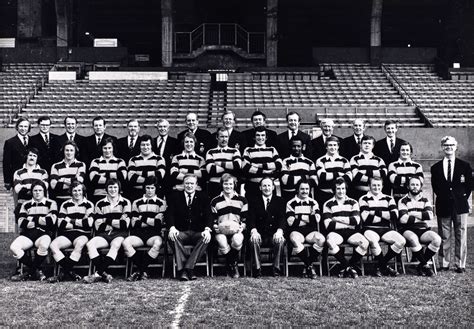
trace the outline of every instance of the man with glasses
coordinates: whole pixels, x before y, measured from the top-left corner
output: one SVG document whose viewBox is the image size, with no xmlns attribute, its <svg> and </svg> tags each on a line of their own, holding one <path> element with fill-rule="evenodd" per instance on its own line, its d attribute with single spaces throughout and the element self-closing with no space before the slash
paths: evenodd
<svg viewBox="0 0 474 329">
<path fill-rule="evenodd" d="M 441 144 L 444 154 L 444 158 L 431 167 L 431 180 L 433 191 L 436 195 L 436 213 L 438 221 L 438 231 L 442 239 L 442 247 L 439 253 L 440 261 L 442 270 L 449 270 L 452 239 L 452 233 L 454 229 L 455 247 L 455 260 L 454 264 L 456 273 L 461 273 L 465 272 L 467 253 L 467 218 L 470 208 L 468 201 L 471 197 L 472 183 L 472 171 L 469 163 L 462 160 L 456 157 L 457 146 L 457 142 L 455 138 L 450 136 L 446 136 L 441 139 Z"/>
<path fill-rule="evenodd" d="M 52 139 L 57 138 L 57 135 L 50 133 L 51 121 L 50 117 L 46 116 L 41 116 L 37 121 L 39 129 L 39 133 L 31 137 L 30 142 L 30 147 L 34 147 L 38 150 L 40 155 L 41 155 L 38 159 L 38 164 L 49 173 L 52 165 L 54 163 L 53 156 Z"/>
</svg>

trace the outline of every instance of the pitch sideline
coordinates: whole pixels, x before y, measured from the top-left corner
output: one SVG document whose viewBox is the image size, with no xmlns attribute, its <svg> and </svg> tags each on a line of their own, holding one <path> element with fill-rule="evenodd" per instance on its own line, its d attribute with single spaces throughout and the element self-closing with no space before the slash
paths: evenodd
<svg viewBox="0 0 474 329">
<path fill-rule="evenodd" d="M 181 296 L 178 301 L 178 303 L 174 310 L 175 311 L 170 312 L 175 314 L 174 319 L 170 326 L 172 328 L 179 328 L 180 326 L 180 321 L 183 314 L 188 299 L 191 293 L 191 286 L 189 282 L 187 282 L 184 287 L 183 292 Z"/>
</svg>

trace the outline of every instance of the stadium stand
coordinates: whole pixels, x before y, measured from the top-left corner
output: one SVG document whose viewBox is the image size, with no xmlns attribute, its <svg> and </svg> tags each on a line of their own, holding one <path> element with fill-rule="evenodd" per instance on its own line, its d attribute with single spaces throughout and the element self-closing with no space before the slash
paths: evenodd
<svg viewBox="0 0 474 329">
<path fill-rule="evenodd" d="M 207 114 L 209 102 L 210 82 L 201 80 L 184 81 L 178 80 L 156 81 L 134 81 L 130 82 L 112 81 L 78 81 L 74 83 L 57 82 L 51 83 L 46 83 L 42 90 L 38 93 L 24 109 L 23 114 L 32 117 L 37 117 L 43 114 L 49 114 L 58 125 L 66 112 L 84 121 L 90 121 L 93 117 L 100 115 L 107 119 L 109 127 L 122 127 L 130 118 L 135 118 L 141 121 L 143 126 L 154 126 L 158 117 L 167 119 L 173 127 L 184 126 L 184 117 L 188 111 L 196 112 L 202 121 L 207 122 Z"/>
<path fill-rule="evenodd" d="M 470 80 L 444 80 L 435 73 L 433 65 L 429 64 L 411 65 L 413 64 L 389 64 L 384 66 L 391 75 L 394 76 L 404 89 L 416 103 L 420 109 L 435 127 L 474 127 L 474 83 Z"/>
<path fill-rule="evenodd" d="M 405 126 L 414 127 L 422 127 L 426 125 L 417 112 L 415 107 L 408 104 L 402 96 L 386 77 L 380 67 L 376 67 L 365 64 L 320 64 L 320 72 L 258 72 L 229 74 L 229 80 L 227 88 L 227 101 L 228 107 L 233 108 L 240 118 L 238 108 L 252 108 L 272 112 L 271 108 L 285 108 L 289 111 L 296 110 L 303 116 L 303 123 L 315 124 L 318 119 L 327 118 L 335 119 L 339 127 L 348 127 L 355 118 L 364 118 L 374 126 L 381 126 L 385 120 L 396 118 Z M 278 118 L 282 119 L 280 111 L 276 111 L 279 116 L 267 115 L 270 123 Z M 250 119 L 240 124 L 250 125 Z"/>
<path fill-rule="evenodd" d="M 11 63 L 2 65 L 2 69 L 0 73 L 0 80 L 1 84 L 0 93 L 2 101 L 0 104 L 0 119 L 3 124 L 6 124 L 12 121 L 15 117 L 19 107 L 29 102 L 29 100 L 36 92 L 41 85 L 47 78 L 48 72 L 54 65 L 50 63 Z"/>
</svg>

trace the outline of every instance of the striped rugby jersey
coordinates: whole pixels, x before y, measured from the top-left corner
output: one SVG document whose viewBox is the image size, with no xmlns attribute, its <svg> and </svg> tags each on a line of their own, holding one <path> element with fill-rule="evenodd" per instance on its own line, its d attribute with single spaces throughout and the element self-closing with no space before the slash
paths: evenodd
<svg viewBox="0 0 474 329">
<path fill-rule="evenodd" d="M 68 231 L 73 230 L 80 231 L 86 233 L 90 233 L 92 229 L 94 205 L 88 200 L 84 198 L 80 203 L 75 203 L 72 198 L 63 203 L 60 208 L 57 225 L 59 231 Z M 71 228 L 65 227 L 70 223 L 73 227 Z"/>
<path fill-rule="evenodd" d="M 100 233 L 104 232 L 109 233 L 113 231 L 124 231 L 128 230 L 130 224 L 131 206 L 130 201 L 124 197 L 120 196 L 116 204 L 112 204 L 107 196 L 96 203 L 95 208 L 94 224 L 96 231 Z"/>
<path fill-rule="evenodd" d="M 407 228 L 411 227 L 418 228 L 429 228 L 427 221 L 433 220 L 433 208 L 429 200 L 421 194 L 415 197 L 412 197 L 408 194 L 399 200 L 398 206 L 399 212 L 399 220 L 402 227 Z"/>
<path fill-rule="evenodd" d="M 406 187 L 406 183 L 408 178 L 414 176 L 419 177 L 423 181 L 424 177 L 423 170 L 421 164 L 413 161 L 409 161 L 403 162 L 400 160 L 392 163 L 388 165 L 388 176 L 393 188 L 393 195 L 397 200 L 401 198 L 408 193 L 408 189 Z"/>
<path fill-rule="evenodd" d="M 89 175 L 90 181 L 94 191 L 93 194 L 96 195 L 106 195 L 105 184 L 109 178 L 115 178 L 119 180 L 123 185 L 127 178 L 127 170 L 125 162 L 123 159 L 117 158 L 114 156 L 109 159 L 105 159 L 102 155 L 100 158 L 94 159 L 91 163 L 89 171 Z"/>
<path fill-rule="evenodd" d="M 227 173 L 234 175 L 234 176 L 238 173 L 242 166 L 242 159 L 239 149 L 227 147 L 223 148 L 218 147 L 209 150 L 206 155 L 206 169 L 209 176 L 209 182 L 219 183 L 221 178 L 222 174 Z"/>
<path fill-rule="evenodd" d="M 262 178 L 266 176 L 270 176 L 272 177 L 281 170 L 282 166 L 282 162 L 279 157 L 278 153 L 274 147 L 248 147 L 244 150 L 243 159 L 243 170 L 250 182 L 259 183 Z"/>
<path fill-rule="evenodd" d="M 203 157 L 194 152 L 192 153 L 187 153 L 183 151 L 182 153 L 174 156 L 171 163 L 170 171 L 170 175 L 174 180 L 174 188 L 180 191 L 184 190 L 184 186 L 183 181 L 185 175 L 189 173 L 195 174 L 198 178 L 199 181 L 202 178 L 204 169 L 205 162 Z"/>
<path fill-rule="evenodd" d="M 354 156 L 350 161 L 351 168 L 352 172 L 353 182 L 353 187 L 358 190 L 367 192 L 369 189 L 369 178 L 376 176 L 375 174 L 376 172 L 380 178 L 385 179 L 387 175 L 387 170 L 386 166 L 384 162 L 381 158 L 374 155 L 373 153 L 366 155 L 360 152 L 359 155 Z"/>
<path fill-rule="evenodd" d="M 19 214 L 18 221 L 19 228 L 24 229 L 29 229 L 36 228 L 46 232 L 47 231 L 52 232 L 54 231 L 58 213 L 57 208 L 56 202 L 48 198 L 44 198 L 38 202 L 33 199 L 27 201 L 22 204 Z"/>
<path fill-rule="evenodd" d="M 316 169 L 314 162 L 308 158 L 303 156 L 299 157 L 290 156 L 282 161 L 283 165 L 281 174 L 282 190 L 289 192 L 295 192 L 297 183 L 303 178 L 308 179 L 312 179 L 316 185 L 317 184 Z"/>
<path fill-rule="evenodd" d="M 286 208 L 286 216 L 288 225 L 295 228 L 300 227 L 307 227 L 314 228 L 314 230 L 318 230 L 318 224 L 320 220 L 320 210 L 317 201 L 309 197 L 304 200 L 300 199 L 297 195 L 287 203 Z"/>
<path fill-rule="evenodd" d="M 158 214 L 164 215 L 167 208 L 167 205 L 165 201 L 155 196 L 152 198 L 146 198 L 145 196 L 141 198 L 134 201 L 132 205 L 131 220 L 131 226 L 134 228 L 140 228 L 151 227 L 160 234 L 164 220 L 156 218 Z"/>
<path fill-rule="evenodd" d="M 324 205 L 322 218 L 325 226 L 328 231 L 333 231 L 341 229 L 356 229 L 360 222 L 360 212 L 359 205 L 357 201 L 348 197 L 341 201 L 337 200 L 335 196 L 327 201 Z"/>
<path fill-rule="evenodd" d="M 47 171 L 43 169 L 38 165 L 31 169 L 26 168 L 26 165 L 23 165 L 23 168 L 19 169 L 14 173 L 13 178 L 13 182 L 14 190 L 18 197 L 18 203 L 21 204 L 28 200 L 32 199 L 31 190 L 31 185 L 34 181 L 39 180 L 43 181 L 46 185 L 46 188 L 48 188 L 48 175 Z"/>
<path fill-rule="evenodd" d="M 137 189 L 143 189 L 143 183 L 138 183 L 137 181 L 139 177 L 145 178 L 151 176 L 156 176 L 160 182 L 165 176 L 166 166 L 164 158 L 152 152 L 147 158 L 146 158 L 140 154 L 131 158 L 129 162 L 128 169 L 128 179 L 132 186 Z"/>
<path fill-rule="evenodd" d="M 76 179 L 80 182 L 84 182 L 85 174 L 86 176 L 86 166 L 82 161 L 75 160 L 70 164 L 68 166 L 64 160 L 54 164 L 51 169 L 50 183 L 53 190 L 56 198 L 60 199 L 65 200 L 70 198 L 69 190 L 70 184 L 65 184 L 64 182 L 60 182 L 61 179 L 68 178 L 72 181 Z"/>
<path fill-rule="evenodd" d="M 377 228 L 381 227 L 386 228 L 393 228 L 398 218 L 398 210 L 395 202 L 393 198 L 384 194 L 374 195 L 370 192 L 359 198 L 360 214 L 364 228 Z M 370 214 L 371 211 L 375 211 L 375 214 Z"/>
<path fill-rule="evenodd" d="M 213 215 L 214 219 L 214 224 L 218 224 L 226 220 L 231 220 L 236 222 L 240 224 L 245 224 L 248 213 L 248 202 L 245 197 L 241 196 L 236 193 L 230 198 L 225 197 L 221 191 L 221 194 L 212 199 L 211 204 L 211 211 Z"/>
<path fill-rule="evenodd" d="M 352 176 L 351 167 L 349 161 L 345 158 L 339 155 L 332 157 L 327 154 L 317 159 L 316 164 L 316 170 L 319 183 L 318 188 L 322 191 L 328 193 L 332 193 L 332 188 L 333 188 L 335 179 L 339 177 L 343 177 L 348 184 L 352 181 Z M 328 173 L 332 174 L 331 178 L 328 177 Z"/>
</svg>

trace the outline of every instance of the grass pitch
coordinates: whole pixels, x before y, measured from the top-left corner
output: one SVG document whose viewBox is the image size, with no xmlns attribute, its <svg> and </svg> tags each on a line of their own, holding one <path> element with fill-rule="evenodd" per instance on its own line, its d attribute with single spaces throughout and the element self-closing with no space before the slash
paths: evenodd
<svg viewBox="0 0 474 329">
<path fill-rule="evenodd" d="M 0 326 L 40 326 L 55 327 L 59 326 L 90 327 L 118 326 L 125 327 L 169 327 L 177 318 L 177 307 L 188 285 L 190 289 L 188 298 L 182 306 L 184 311 L 177 324 L 183 327 L 277 327 L 299 326 L 344 327 L 361 326 L 368 327 L 471 327 L 474 320 L 472 303 L 473 295 L 474 257 L 468 258 L 468 271 L 462 275 L 451 272 L 442 272 L 430 279 L 407 274 L 396 278 L 377 278 L 366 276 L 355 280 L 323 277 L 313 281 L 296 277 L 284 278 L 265 277 L 261 279 L 243 278 L 236 280 L 223 277 L 201 278 L 191 283 L 183 283 L 169 279 L 154 279 L 144 282 L 128 283 L 120 279 L 108 284 L 99 283 L 91 285 L 69 282 L 54 284 L 34 282 L 14 283 L 4 278 L 0 280 Z M 474 228 L 468 232 L 469 250 L 474 250 Z M 1 260 L 4 267 L 8 260 L 2 255 Z"/>
</svg>

